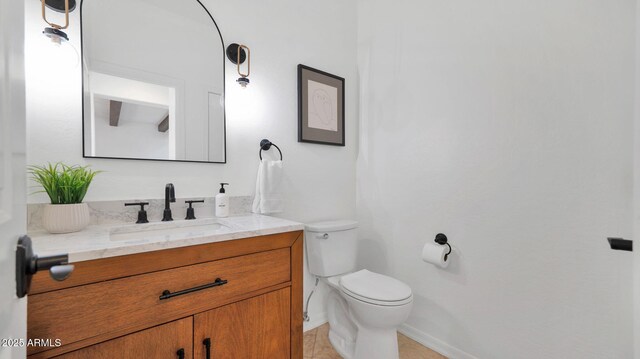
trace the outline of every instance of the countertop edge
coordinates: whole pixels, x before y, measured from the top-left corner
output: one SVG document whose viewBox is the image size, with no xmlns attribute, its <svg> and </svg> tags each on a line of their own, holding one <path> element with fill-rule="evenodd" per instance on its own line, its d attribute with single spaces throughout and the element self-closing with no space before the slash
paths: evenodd
<svg viewBox="0 0 640 359">
<path fill-rule="evenodd" d="M 136 243 L 114 242 L 109 239 L 109 232 L 114 226 L 105 227 L 101 226 L 90 228 L 83 232 L 74 233 L 67 236 L 61 235 L 55 235 L 39 232 L 31 234 L 35 252 L 39 257 L 67 253 L 69 257 L 68 263 L 75 263 L 107 258 L 137 254 L 177 248 L 256 237 L 305 230 L 304 224 L 280 218 L 253 214 L 242 216 L 228 217 L 223 220 L 232 224 L 231 231 L 197 237 L 187 237 L 164 240 L 158 240 Z"/>
<path fill-rule="evenodd" d="M 129 246 L 116 249 L 100 250 L 101 255 L 96 257 L 94 251 L 75 252 L 69 254 L 69 263 L 75 263 L 100 259 L 144 253 L 164 250 L 169 249 L 181 248 L 198 245 L 230 241 L 235 240 L 289 232 L 302 231 L 305 226 L 298 227 L 294 226 L 291 228 L 282 229 L 276 228 L 258 231 L 259 233 L 253 231 L 239 232 L 234 232 L 231 238 L 220 238 L 226 235 L 218 235 L 167 242 L 145 243 L 138 246 Z"/>
</svg>

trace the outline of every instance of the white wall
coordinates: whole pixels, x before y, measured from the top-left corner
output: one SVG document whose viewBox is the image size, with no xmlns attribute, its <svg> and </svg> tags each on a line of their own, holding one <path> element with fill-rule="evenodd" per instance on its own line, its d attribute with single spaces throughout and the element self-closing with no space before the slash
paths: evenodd
<svg viewBox="0 0 640 359">
<path fill-rule="evenodd" d="M 252 55 L 251 85 L 243 91 L 235 82 L 237 75 L 231 63 L 227 62 L 226 82 L 227 136 L 227 165 L 120 160 L 82 159 L 82 150 L 80 69 L 53 71 L 51 49 L 38 42 L 43 25 L 39 12 L 39 1 L 26 1 L 27 21 L 26 25 L 28 153 L 28 164 L 39 164 L 54 161 L 92 165 L 96 169 L 107 171 L 98 176 L 86 197 L 87 201 L 141 198 L 162 198 L 166 182 L 174 182 L 179 197 L 211 196 L 217 194 L 218 182 L 229 182 L 228 195 L 253 195 L 260 139 L 268 138 L 282 148 L 285 163 L 287 208 L 281 216 L 302 222 L 355 216 L 355 164 L 357 148 L 357 94 L 355 2 L 335 0 L 325 1 L 323 5 L 289 0 L 262 1 L 254 0 L 228 2 L 208 0 L 204 1 L 219 25 L 226 43 L 236 42 L 249 45 Z M 346 78 L 346 148 L 297 143 L 297 78 L 296 67 L 299 62 Z M 79 27 L 76 11 L 69 33 L 73 43 L 78 45 Z M 323 311 L 318 297 L 313 297 L 312 316 Z M 45 196 L 34 195 L 29 197 L 31 203 L 46 202 Z"/>
<path fill-rule="evenodd" d="M 359 2 L 360 144 L 357 178 L 357 210 L 364 242 L 363 264 L 406 281 L 414 289 L 415 305 L 405 331 L 456 358 L 629 358 L 633 357 L 631 254 L 609 250 L 606 236 L 631 237 L 632 229 L 634 62 L 635 2 L 625 0 L 497 1 L 396 1 L 364 0 Z M 438 232 L 444 232 L 458 249 L 448 270 L 440 270 L 420 260 L 420 248 Z"/>
<path fill-rule="evenodd" d="M 633 193 L 634 203 L 634 225 L 633 238 L 635 247 L 634 256 L 634 275 L 633 279 L 634 287 L 634 340 L 634 358 L 640 359 L 640 269 L 640 250 L 638 250 L 640 243 L 640 101 L 638 97 L 640 91 L 640 3 L 636 3 L 636 18 L 635 69 L 635 100 L 634 133 L 634 189 Z"/>
</svg>

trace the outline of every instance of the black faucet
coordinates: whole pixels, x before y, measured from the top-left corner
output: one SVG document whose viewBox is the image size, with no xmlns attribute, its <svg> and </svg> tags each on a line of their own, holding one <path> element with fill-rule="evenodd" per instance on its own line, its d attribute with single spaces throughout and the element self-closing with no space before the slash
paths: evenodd
<svg viewBox="0 0 640 359">
<path fill-rule="evenodd" d="M 193 203 L 203 203 L 205 202 L 204 199 L 202 200 L 189 200 L 185 201 L 189 206 L 187 210 L 187 214 L 185 220 L 192 220 L 196 219 L 195 215 L 195 211 L 193 207 L 192 208 Z"/>
<path fill-rule="evenodd" d="M 149 223 L 147 216 L 147 212 L 143 207 L 149 205 L 149 202 L 136 202 L 134 203 L 126 203 L 123 205 L 128 206 L 140 206 L 140 209 L 138 213 L 138 219 L 136 223 L 138 224 Z"/>
<path fill-rule="evenodd" d="M 168 183 L 165 188 L 165 208 L 163 213 L 163 217 L 162 221 L 173 221 L 170 205 L 171 202 L 176 202 L 174 185 L 172 183 Z"/>
</svg>

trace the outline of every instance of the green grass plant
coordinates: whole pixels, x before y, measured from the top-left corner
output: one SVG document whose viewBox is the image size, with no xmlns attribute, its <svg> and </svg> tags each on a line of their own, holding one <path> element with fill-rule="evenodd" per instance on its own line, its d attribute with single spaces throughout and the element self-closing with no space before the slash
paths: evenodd
<svg viewBox="0 0 640 359">
<path fill-rule="evenodd" d="M 102 171 L 92 171 L 88 166 L 84 166 L 75 165 L 71 166 L 61 163 L 49 164 L 42 166 L 28 166 L 28 172 L 30 173 L 32 180 L 42 186 L 43 190 L 38 192 L 46 192 L 50 199 L 52 204 L 76 204 L 82 202 L 94 177 Z"/>
</svg>

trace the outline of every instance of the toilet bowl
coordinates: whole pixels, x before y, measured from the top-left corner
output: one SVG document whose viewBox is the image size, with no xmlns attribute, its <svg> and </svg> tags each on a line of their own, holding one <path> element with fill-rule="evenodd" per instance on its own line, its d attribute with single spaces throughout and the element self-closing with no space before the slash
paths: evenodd
<svg viewBox="0 0 640 359">
<path fill-rule="evenodd" d="M 405 284 L 393 278 L 365 270 L 323 279 L 331 288 L 331 292 L 328 297 L 329 339 L 338 353 L 346 359 L 383 359 L 393 359 L 398 358 L 397 327 L 406 320 L 411 310 L 413 302 L 413 296 L 409 287 Z"/>
<path fill-rule="evenodd" d="M 320 277 L 331 289 L 327 299 L 327 309 L 329 325 L 329 340 L 338 353 L 345 359 L 398 359 L 397 327 L 407 319 L 412 308 L 413 298 L 411 288 L 404 283 L 391 277 L 366 270 L 355 270 L 356 246 L 355 229 L 358 223 L 351 221 L 334 221 L 309 224 L 306 229 L 306 241 L 310 272 Z"/>
</svg>

